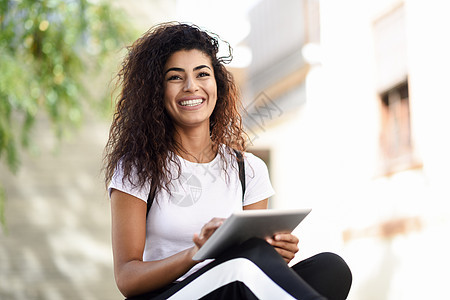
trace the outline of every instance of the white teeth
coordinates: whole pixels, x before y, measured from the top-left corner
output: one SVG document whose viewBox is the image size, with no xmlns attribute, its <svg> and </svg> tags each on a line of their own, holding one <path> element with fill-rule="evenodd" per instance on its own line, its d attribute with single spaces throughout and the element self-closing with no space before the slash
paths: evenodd
<svg viewBox="0 0 450 300">
<path fill-rule="evenodd" d="M 182 101 L 181 100 L 180 105 L 185 106 L 195 106 L 200 104 L 204 101 L 201 99 L 195 99 L 191 100 L 188 100 Z"/>
</svg>

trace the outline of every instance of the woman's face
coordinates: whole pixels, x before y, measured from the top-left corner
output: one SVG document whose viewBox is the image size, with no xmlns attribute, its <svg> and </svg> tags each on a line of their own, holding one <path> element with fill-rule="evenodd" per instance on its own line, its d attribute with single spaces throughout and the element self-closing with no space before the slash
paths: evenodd
<svg viewBox="0 0 450 300">
<path fill-rule="evenodd" d="M 186 128 L 190 127 L 205 126 L 209 129 L 209 119 L 214 109 L 217 99 L 217 87 L 213 68 L 210 57 L 199 50 L 194 49 L 192 50 L 181 50 L 174 53 L 168 59 L 164 68 L 164 99 L 165 107 L 174 122 L 177 126 Z"/>
</svg>

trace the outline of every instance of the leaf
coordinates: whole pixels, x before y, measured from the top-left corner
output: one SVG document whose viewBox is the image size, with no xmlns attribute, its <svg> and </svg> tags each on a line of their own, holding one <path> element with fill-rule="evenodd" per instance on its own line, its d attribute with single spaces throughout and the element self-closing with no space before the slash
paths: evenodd
<svg viewBox="0 0 450 300">
<path fill-rule="evenodd" d="M 68 133 L 82 124 L 85 107 L 105 107 L 109 97 L 100 96 L 93 100 L 85 90 L 86 76 L 95 77 L 94 71 L 102 70 L 103 64 L 111 54 L 115 54 L 121 45 L 127 44 L 131 39 L 130 27 L 122 13 L 106 3 L 85 0 L 69 1 L 1 0 L 0 5 L 0 160 L 13 173 L 19 169 L 21 148 L 28 149 L 33 145 L 33 138 L 38 135 L 32 133 L 35 129 L 36 117 L 44 116 L 50 121 L 54 135 L 61 139 Z M 4 210 L 4 203 L 0 201 L 0 221 Z"/>
</svg>

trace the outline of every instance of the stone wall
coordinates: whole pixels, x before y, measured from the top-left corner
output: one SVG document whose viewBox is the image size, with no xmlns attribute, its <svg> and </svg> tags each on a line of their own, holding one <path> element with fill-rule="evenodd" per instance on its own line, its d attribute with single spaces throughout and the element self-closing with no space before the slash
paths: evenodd
<svg viewBox="0 0 450 300">
<path fill-rule="evenodd" d="M 7 194 L 6 209 L 6 229 L 0 230 L 0 299 L 6 300 L 39 299 L 48 300 L 67 299 L 123 299 L 114 282 L 110 236 L 110 206 L 102 180 L 101 167 L 102 152 L 107 138 L 108 126 L 105 121 L 94 121 L 90 120 L 78 131 L 58 146 L 52 137 L 49 126 L 43 121 L 39 123 L 34 137 L 39 154 L 32 155 L 25 153 L 22 157 L 22 166 L 17 174 L 13 175 L 2 165 L 0 169 L 0 180 Z"/>
</svg>

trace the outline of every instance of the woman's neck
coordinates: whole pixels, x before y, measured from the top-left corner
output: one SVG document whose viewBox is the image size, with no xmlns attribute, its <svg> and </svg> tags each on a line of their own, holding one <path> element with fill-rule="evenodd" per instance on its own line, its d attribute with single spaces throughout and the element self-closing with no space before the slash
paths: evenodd
<svg viewBox="0 0 450 300">
<path fill-rule="evenodd" d="M 217 153 L 217 146 L 212 143 L 209 132 L 209 127 L 207 130 L 200 128 L 192 128 L 188 129 L 176 128 L 175 140 L 182 147 L 176 154 L 180 156 L 184 159 L 192 162 L 201 163 L 206 163 L 212 161 L 215 157 Z"/>
</svg>

